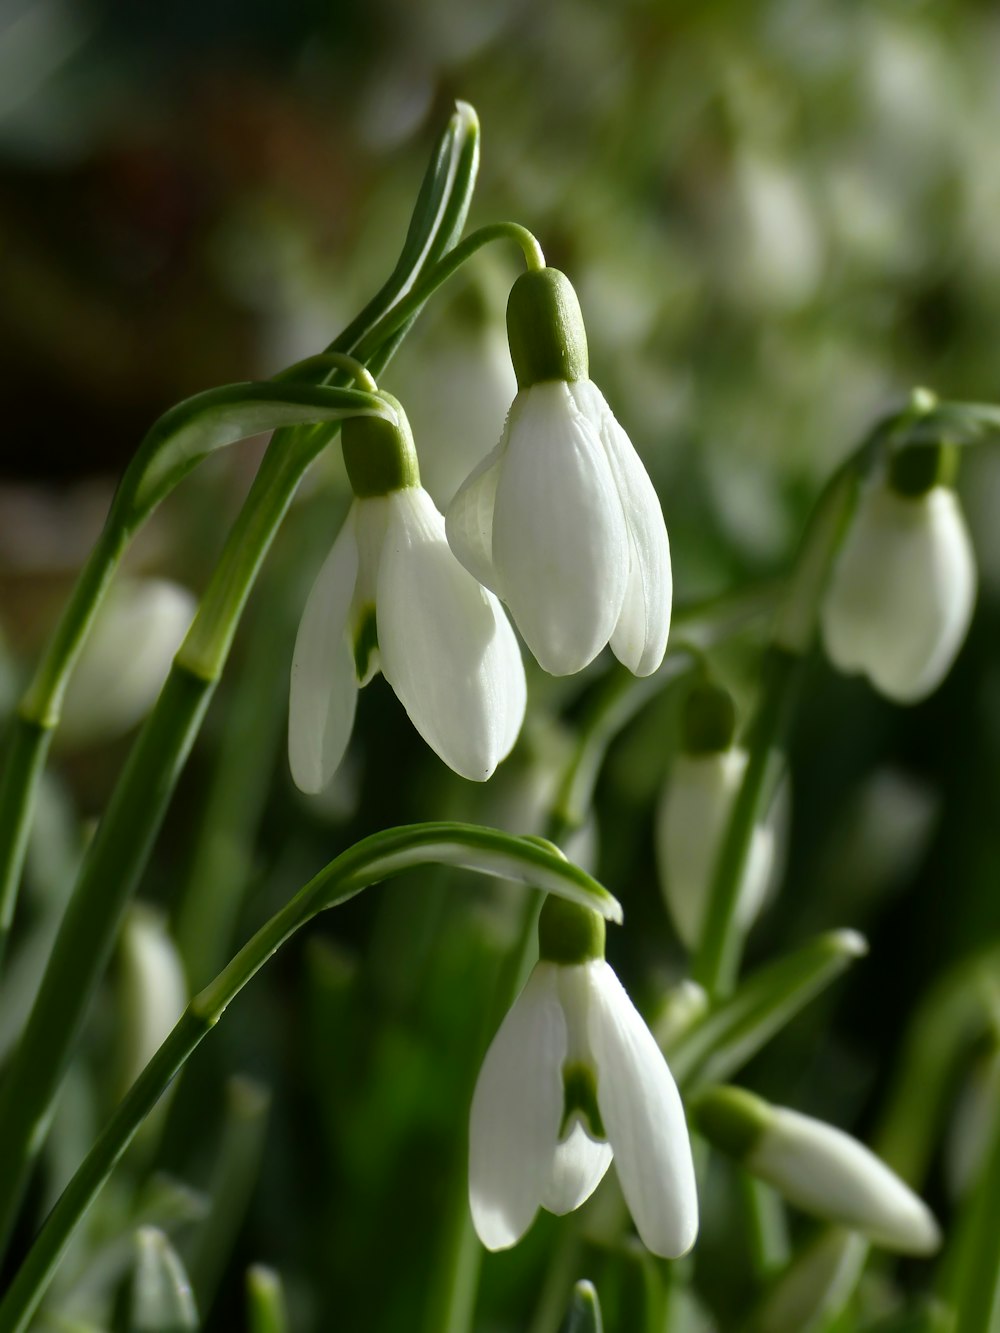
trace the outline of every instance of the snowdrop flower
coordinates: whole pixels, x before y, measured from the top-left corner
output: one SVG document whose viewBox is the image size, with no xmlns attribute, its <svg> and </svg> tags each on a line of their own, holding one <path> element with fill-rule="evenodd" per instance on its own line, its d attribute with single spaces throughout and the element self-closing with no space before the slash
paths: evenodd
<svg viewBox="0 0 1000 1333">
<path fill-rule="evenodd" d="M 742 1089 L 720 1086 L 703 1093 L 693 1108 L 694 1122 L 709 1141 L 739 1160 L 746 1169 L 775 1188 L 790 1202 L 805 1211 L 855 1230 L 887 1249 L 907 1254 L 928 1255 L 940 1246 L 939 1227 L 926 1205 L 875 1155 L 853 1137 L 821 1121 L 786 1108 L 776 1107 Z"/>
<path fill-rule="evenodd" d="M 444 519 L 420 484 L 415 451 L 405 415 L 395 400 L 383 395 L 398 413 L 398 424 L 372 417 L 350 419 L 343 428 L 343 450 L 356 499 L 309 596 L 299 628 L 292 665 L 289 722 L 289 756 L 293 779 L 304 792 L 322 791 L 341 762 L 352 731 L 358 690 L 380 669 L 424 740 L 454 771 L 471 780 L 485 781 L 514 745 L 527 704 L 525 678 L 516 638 L 497 599 L 478 584 L 453 556 L 445 538 Z"/>
<path fill-rule="evenodd" d="M 554 269 L 542 269 L 522 274 L 511 291 L 507 312 L 508 340 L 519 387 L 498 445 L 466 479 L 447 510 L 447 539 L 466 568 L 505 601 L 521 633 L 542 667 L 553 675 L 573 674 L 587 665 L 608 642 L 616 656 L 637 675 L 650 675 L 662 662 L 669 628 L 672 588 L 668 538 L 656 493 L 631 443 L 588 373 L 587 341 L 577 297 L 566 276 Z"/>
<path fill-rule="evenodd" d="M 60 744 L 82 746 L 125 733 L 145 716 L 154 703 L 196 610 L 197 600 L 189 590 L 169 580 L 157 578 L 131 578 L 116 582 L 96 619 L 71 679 L 63 702 Z"/>
<path fill-rule="evenodd" d="M 642 1242 L 655 1254 L 674 1258 L 690 1250 L 697 1234 L 698 1208 L 691 1151 L 681 1098 L 662 1053 L 604 957 L 604 921 L 594 913 L 550 896 L 539 921 L 539 961 L 500 1027 L 486 1055 L 473 1096 L 470 1124 L 469 1187 L 473 1223 L 483 1244 L 493 1251 L 513 1246 L 528 1229 L 540 1205 L 560 1216 L 580 1206 L 600 1183 L 614 1155 L 621 1185 Z"/>
<path fill-rule="evenodd" d="M 747 752 L 733 744 L 736 720 L 732 699 L 725 690 L 706 684 L 695 687 L 685 701 L 682 750 L 676 758 L 660 800 L 656 823 L 656 845 L 663 899 L 682 943 L 693 952 L 700 944 L 715 865 L 748 760 Z M 773 801 L 770 814 L 754 828 L 735 911 L 735 922 L 746 932 L 756 918 L 774 881 L 778 803 Z"/>
<path fill-rule="evenodd" d="M 977 581 L 972 545 L 957 496 L 945 480 L 950 454 L 942 445 L 908 447 L 894 456 L 887 481 L 870 486 L 863 494 L 837 560 L 821 610 L 822 635 L 832 663 L 844 672 L 864 672 L 880 692 L 901 703 L 917 702 L 935 690 L 949 670 L 965 638 L 971 620 Z"/>
</svg>

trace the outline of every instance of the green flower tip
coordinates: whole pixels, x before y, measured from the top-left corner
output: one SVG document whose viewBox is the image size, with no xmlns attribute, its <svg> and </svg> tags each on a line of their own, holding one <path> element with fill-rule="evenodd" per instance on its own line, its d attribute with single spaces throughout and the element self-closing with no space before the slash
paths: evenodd
<svg viewBox="0 0 1000 1333">
<path fill-rule="evenodd" d="M 730 1086 L 722 1086 L 709 1089 L 698 1097 L 691 1108 L 693 1123 L 700 1133 L 714 1146 L 738 1160 L 743 1160 L 755 1147 L 772 1120 L 772 1110 L 766 1101 L 743 1089 Z"/>
<path fill-rule="evenodd" d="M 597 912 L 550 893 L 542 906 L 538 924 L 539 956 L 541 960 L 567 965 L 574 965 L 605 957 L 606 928 L 604 918 Z"/>
<path fill-rule="evenodd" d="M 894 453 L 889 460 L 888 482 L 891 488 L 899 495 L 910 498 L 919 498 L 937 486 L 950 486 L 954 484 L 958 469 L 959 451 L 955 445 L 941 442 L 906 445 Z"/>
<path fill-rule="evenodd" d="M 686 754 L 705 754 L 723 751 L 732 746 L 736 729 L 736 710 L 732 697 L 725 689 L 710 683 L 699 683 L 691 689 L 684 703 L 682 722 L 682 745 Z"/>
<path fill-rule="evenodd" d="M 512 286 L 507 307 L 507 332 L 512 362 L 519 388 L 523 390 L 538 382 L 559 380 L 572 382 L 589 378 L 589 363 L 586 333 L 578 298 L 568 278 L 555 268 L 544 268 L 523 273 Z"/>
<path fill-rule="evenodd" d="M 393 408 L 398 418 L 396 422 L 373 416 L 359 416 L 348 418 L 342 427 L 342 449 L 349 480 L 355 495 L 360 498 L 385 495 L 391 492 L 420 484 L 418 461 L 408 421 L 399 401 L 381 391 L 379 395 Z"/>
</svg>

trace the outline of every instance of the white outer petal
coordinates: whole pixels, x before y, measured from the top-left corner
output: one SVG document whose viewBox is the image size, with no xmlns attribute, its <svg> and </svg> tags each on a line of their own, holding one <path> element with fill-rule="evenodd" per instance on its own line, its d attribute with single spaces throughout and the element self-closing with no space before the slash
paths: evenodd
<svg viewBox="0 0 1000 1333">
<path fill-rule="evenodd" d="M 628 531 L 615 480 L 596 428 L 579 410 L 566 382 L 552 381 L 534 385 L 518 393 L 508 418 L 506 451 L 500 467 L 494 510 L 492 554 L 503 596 L 518 627 L 541 666 L 553 675 L 573 674 L 588 664 L 609 641 L 621 614 L 629 570 Z"/>
<path fill-rule="evenodd" d="M 446 535 L 452 550 L 461 563 L 479 582 L 499 596 L 503 596 L 492 557 L 494 508 L 498 481 L 503 460 L 509 426 L 509 417 L 499 443 L 466 478 L 448 506 L 446 518 Z"/>
<path fill-rule="evenodd" d="M 663 896 L 678 935 L 687 948 L 694 951 L 700 942 L 715 864 L 731 811 L 747 764 L 747 752 L 735 747 L 709 755 L 678 754 L 661 798 L 656 823 L 656 843 Z M 770 883 L 775 855 L 775 831 L 768 822 L 761 822 L 753 833 L 734 917 L 743 930 L 748 929 L 760 911 Z"/>
<path fill-rule="evenodd" d="M 886 1248 L 919 1255 L 933 1253 L 940 1244 L 940 1231 L 930 1210 L 877 1156 L 850 1135 L 823 1122 L 783 1107 L 774 1107 L 772 1120 L 744 1161 L 747 1168 L 776 1187 L 792 1203 L 806 1211 L 859 1230 Z"/>
<path fill-rule="evenodd" d="M 389 495 L 390 508 L 378 577 L 376 608 L 382 669 L 421 736 L 454 771 L 471 780 L 486 781 L 514 744 L 525 714 L 526 684 L 518 643 L 498 601 L 458 562 L 446 541 L 444 520 L 425 491 L 414 486 Z"/>
<path fill-rule="evenodd" d="M 557 1145 L 552 1167 L 541 1201 L 544 1208 L 557 1215 L 563 1215 L 576 1209 L 586 1201 L 601 1182 L 612 1160 L 613 1152 L 609 1143 L 592 1139 L 583 1127 L 580 1120 L 576 1118 L 567 1137 Z"/>
<path fill-rule="evenodd" d="M 348 635 L 348 620 L 358 574 L 358 552 L 351 511 L 313 585 L 299 625 L 291 668 L 289 719 L 289 759 L 293 780 L 302 791 L 313 794 L 325 788 L 342 760 L 353 726 L 357 695 L 353 656 Z"/>
<path fill-rule="evenodd" d="M 964 641 L 972 616 L 976 589 L 976 568 L 971 542 L 957 496 L 951 490 L 938 486 L 919 499 L 901 497 L 883 485 L 864 492 L 836 564 L 821 610 L 822 635 L 831 661 L 844 672 L 863 671 L 883 694 L 901 703 L 916 702 L 930 694 L 942 681 Z"/>
<path fill-rule="evenodd" d="M 668 1258 L 680 1257 L 693 1246 L 698 1231 L 698 1205 L 693 1161 L 684 1110 L 677 1087 L 658 1045 L 608 964 L 602 960 L 587 964 L 592 994 L 588 1019 L 591 1050 L 598 1071 L 597 1102 L 615 1157 L 621 1187 L 641 1240 L 652 1253 Z"/>
<path fill-rule="evenodd" d="M 474 1226 L 481 1241 L 490 1250 L 506 1249 L 518 1241 L 533 1221 L 552 1167 L 563 1108 L 562 1066 L 566 1047 L 566 1024 L 558 998 L 555 964 L 538 963 L 502 1023 L 487 1052 L 474 1092 L 470 1117 L 469 1168 L 469 1197 Z"/>
<path fill-rule="evenodd" d="M 628 581 L 621 612 L 609 645 L 619 660 L 638 676 L 648 676 L 660 666 L 666 650 L 672 607 L 672 575 L 668 536 L 658 496 L 635 449 L 596 385 L 587 380 L 570 385 L 571 393 L 580 408 L 598 428 L 616 484 L 628 528 L 630 557 Z"/>
</svg>

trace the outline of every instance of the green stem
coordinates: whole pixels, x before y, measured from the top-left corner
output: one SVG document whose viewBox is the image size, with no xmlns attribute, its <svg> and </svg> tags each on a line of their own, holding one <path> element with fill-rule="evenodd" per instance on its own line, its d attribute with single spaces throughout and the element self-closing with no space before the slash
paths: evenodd
<svg viewBox="0 0 1000 1333">
<path fill-rule="evenodd" d="M 994 1333 L 1000 1325 L 1000 1227 L 997 1223 L 997 1200 L 1000 1195 L 1000 1107 L 995 1111 L 989 1154 L 981 1171 L 970 1211 L 960 1232 L 955 1307 L 958 1312 L 953 1333 Z"/>
<path fill-rule="evenodd" d="M 0 1241 L 6 1241 L 15 1220 L 27 1180 L 45 1138 L 55 1094 L 83 1022 L 96 984 L 108 961 L 122 913 L 144 865 L 176 781 L 210 698 L 214 683 L 175 666 L 127 761 L 107 812 L 92 843 L 60 927 L 34 1006 L 0 1088 L 0 1140 L 5 1146 L 0 1158 Z"/>
<path fill-rule="evenodd" d="M 790 690 L 800 662 L 799 657 L 772 645 L 764 661 L 764 691 L 749 746 L 749 759 L 713 872 L 707 915 L 701 944 L 692 966 L 692 977 L 713 997 L 731 990 L 736 975 L 741 938 L 733 923 L 743 872 L 751 841 L 764 799 L 770 755 L 782 731 L 790 706 Z"/>
<path fill-rule="evenodd" d="M 340 904 L 375 883 L 427 862 L 470 866 L 484 873 L 534 880 L 614 916 L 621 910 L 609 894 L 586 875 L 535 841 L 526 841 L 475 826 L 427 824 L 388 830 L 358 843 L 328 865 L 254 935 L 220 974 L 194 997 L 182 1017 L 126 1095 L 49 1216 L 0 1306 L 0 1333 L 20 1333 L 27 1326 L 76 1227 L 147 1116 L 186 1061 L 240 991 L 286 941 L 319 912 Z"/>
<path fill-rule="evenodd" d="M 368 363 L 374 351 L 409 321 L 435 292 L 444 283 L 476 253 L 485 246 L 499 240 L 513 240 L 521 247 L 529 270 L 544 267 L 544 256 L 536 239 L 526 228 L 510 221 L 486 225 L 472 233 L 434 265 L 406 296 L 390 309 L 354 347 L 354 354 L 361 360 Z"/>
</svg>

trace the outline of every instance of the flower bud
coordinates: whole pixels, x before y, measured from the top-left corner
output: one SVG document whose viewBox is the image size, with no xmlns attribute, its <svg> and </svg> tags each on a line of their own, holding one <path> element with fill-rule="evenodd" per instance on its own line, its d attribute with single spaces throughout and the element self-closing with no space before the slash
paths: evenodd
<svg viewBox="0 0 1000 1333">
<path fill-rule="evenodd" d="M 821 1121 L 786 1108 L 773 1106 L 743 1089 L 719 1086 L 704 1093 L 693 1108 L 694 1123 L 709 1141 L 739 1161 L 743 1167 L 778 1190 L 791 1203 L 812 1214 L 861 1232 L 876 1244 L 898 1252 L 920 1255 L 932 1254 L 941 1242 L 937 1223 L 925 1204 L 875 1155 L 853 1137 Z"/>
<path fill-rule="evenodd" d="M 729 692 L 707 683 L 694 687 L 686 699 L 682 721 L 682 751 L 676 758 L 659 804 L 656 826 L 657 852 L 663 898 L 681 941 L 692 951 L 699 946 L 715 864 L 748 761 L 747 751 L 732 745 L 737 720 Z M 759 913 L 773 879 L 776 839 L 775 815 L 758 823 L 753 832 L 737 902 L 735 922 L 746 931 Z M 778 811 L 778 802 L 772 802 L 772 811 Z"/>
</svg>

